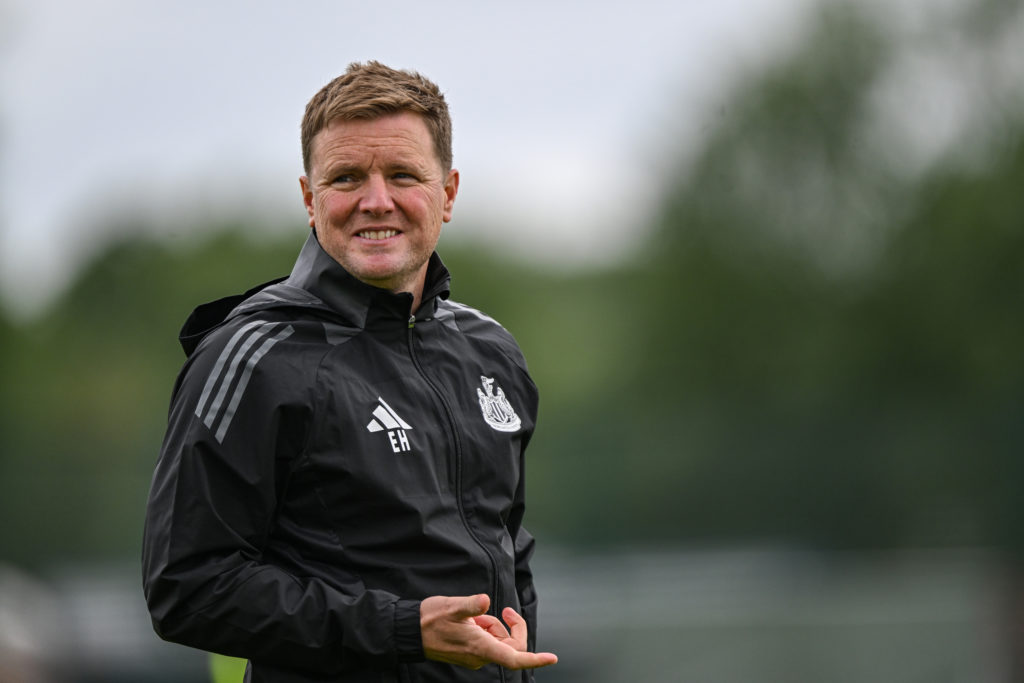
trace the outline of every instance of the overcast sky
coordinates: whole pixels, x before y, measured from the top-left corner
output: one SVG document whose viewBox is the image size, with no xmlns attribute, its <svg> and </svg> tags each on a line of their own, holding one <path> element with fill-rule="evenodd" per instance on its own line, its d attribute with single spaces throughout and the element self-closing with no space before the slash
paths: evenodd
<svg viewBox="0 0 1024 683">
<path fill-rule="evenodd" d="M 156 220 L 164 231 L 175 231 L 179 215 L 249 213 L 294 216 L 282 229 L 305 229 L 297 178 L 302 173 L 297 129 L 306 100 L 351 61 L 373 59 L 423 72 L 445 90 L 454 117 L 455 162 L 463 177 L 449 240 L 482 223 L 494 227 L 487 240 L 549 262 L 606 260 L 626 251 L 656 198 L 658 162 L 668 150 L 684 147 L 708 105 L 742 67 L 769 57 L 791 44 L 812 0 L 719 0 L 711 3 L 658 0 L 493 3 L 480 1 L 251 3 L 238 1 L 182 0 L 173 3 L 132 0 L 9 0 L 0 11 L 0 287 L 12 309 L 28 310 L 66 283 L 75 266 L 102 242 L 94 217 L 117 212 Z"/>
</svg>

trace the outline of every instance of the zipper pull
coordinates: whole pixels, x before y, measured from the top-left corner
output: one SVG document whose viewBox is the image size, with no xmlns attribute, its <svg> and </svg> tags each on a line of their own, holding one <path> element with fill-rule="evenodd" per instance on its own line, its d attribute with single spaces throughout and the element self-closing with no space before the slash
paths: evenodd
<svg viewBox="0 0 1024 683">
<path fill-rule="evenodd" d="M 408 328 L 411 329 L 415 326 L 416 319 L 415 315 L 411 315 L 408 321 Z"/>
</svg>

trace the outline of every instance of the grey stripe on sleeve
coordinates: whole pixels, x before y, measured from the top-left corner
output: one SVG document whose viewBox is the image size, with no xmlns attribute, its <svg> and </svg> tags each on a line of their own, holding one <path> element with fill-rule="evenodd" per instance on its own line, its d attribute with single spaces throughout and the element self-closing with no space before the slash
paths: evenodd
<svg viewBox="0 0 1024 683">
<path fill-rule="evenodd" d="M 218 442 L 222 441 L 234 415 L 243 393 L 251 377 L 254 368 L 261 358 L 275 345 L 280 341 L 290 336 L 294 330 L 289 324 L 275 336 L 265 340 L 252 356 L 247 360 L 242 376 L 233 394 L 215 435 Z"/>
<path fill-rule="evenodd" d="M 226 362 L 230 358 L 235 347 L 242 336 L 255 327 L 266 324 L 261 321 L 256 321 L 247 324 L 239 329 L 231 338 L 220 354 L 211 372 L 205 385 L 199 401 L 195 410 L 195 416 L 202 417 L 203 409 L 219 378 Z"/>
<path fill-rule="evenodd" d="M 264 322 L 251 332 L 245 340 L 233 354 L 216 395 L 213 401 L 209 407 L 203 420 L 204 424 L 209 428 L 213 429 L 213 424 L 227 394 L 229 387 L 236 377 L 242 359 L 253 345 L 268 335 L 275 324 Z"/>
</svg>

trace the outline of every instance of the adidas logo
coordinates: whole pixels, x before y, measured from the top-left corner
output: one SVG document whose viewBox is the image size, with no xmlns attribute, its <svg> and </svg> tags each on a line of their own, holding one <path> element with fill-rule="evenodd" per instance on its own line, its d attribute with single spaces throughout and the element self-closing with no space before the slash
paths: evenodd
<svg viewBox="0 0 1024 683">
<path fill-rule="evenodd" d="M 411 447 L 406 431 L 412 429 L 411 425 L 405 422 L 382 398 L 378 397 L 379 404 L 374 410 L 372 414 L 374 418 L 367 425 L 367 430 L 372 433 L 387 431 L 388 438 L 393 451 L 397 453 L 411 451 Z"/>
</svg>

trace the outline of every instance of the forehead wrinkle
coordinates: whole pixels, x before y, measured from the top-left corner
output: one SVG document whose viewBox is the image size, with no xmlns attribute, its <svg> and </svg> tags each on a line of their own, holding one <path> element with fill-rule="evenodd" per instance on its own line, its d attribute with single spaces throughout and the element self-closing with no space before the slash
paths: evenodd
<svg viewBox="0 0 1024 683">
<path fill-rule="evenodd" d="M 325 168 L 337 168 L 342 167 L 355 168 L 372 167 L 379 164 L 386 168 L 397 167 L 410 167 L 425 170 L 430 168 L 432 159 L 424 155 L 414 140 L 397 140 L 393 137 L 385 139 L 374 136 L 366 140 L 367 136 L 348 136 L 328 142 L 324 148 L 316 151 L 317 166 Z"/>
<path fill-rule="evenodd" d="M 370 120 L 334 120 L 318 133 L 313 142 L 313 166 L 336 168 L 343 165 L 359 167 L 376 163 L 378 154 L 383 150 L 387 164 L 413 167 L 421 171 L 432 172 L 434 166 L 441 167 L 433 143 L 425 124 L 409 128 L 409 120 L 417 115 L 403 113 Z"/>
</svg>

